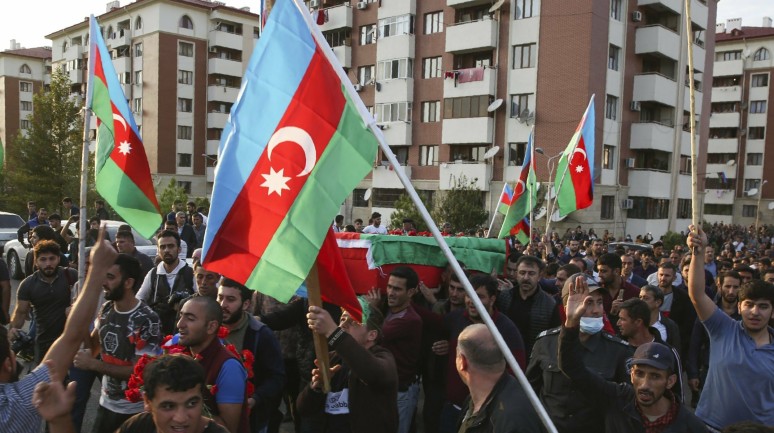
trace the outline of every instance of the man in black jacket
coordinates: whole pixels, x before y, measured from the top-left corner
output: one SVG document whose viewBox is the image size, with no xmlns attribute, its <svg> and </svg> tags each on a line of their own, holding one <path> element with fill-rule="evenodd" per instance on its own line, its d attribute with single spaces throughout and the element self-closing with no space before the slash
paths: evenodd
<svg viewBox="0 0 774 433">
<path fill-rule="evenodd" d="M 680 372 L 675 366 L 674 353 L 666 346 L 659 343 L 647 343 L 638 347 L 632 360 L 631 378 L 632 384 L 607 381 L 585 367 L 582 360 L 580 340 L 578 339 L 580 320 L 593 300 L 589 295 L 589 289 L 585 279 L 581 277 L 576 279 L 570 290 L 570 295 L 567 302 L 567 318 L 560 334 L 559 357 L 560 368 L 578 388 L 584 390 L 588 398 L 598 401 L 604 412 L 606 432 L 643 432 L 657 430 L 664 432 L 707 432 L 705 424 L 678 401 L 672 391 Z"/>
</svg>

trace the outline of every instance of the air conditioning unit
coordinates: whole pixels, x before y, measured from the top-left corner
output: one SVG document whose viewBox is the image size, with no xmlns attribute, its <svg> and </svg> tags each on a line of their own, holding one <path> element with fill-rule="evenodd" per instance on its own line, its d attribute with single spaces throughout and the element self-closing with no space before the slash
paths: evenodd
<svg viewBox="0 0 774 433">
<path fill-rule="evenodd" d="M 621 209 L 626 210 L 632 209 L 633 207 L 633 200 L 631 199 L 625 199 L 621 201 Z"/>
<path fill-rule="evenodd" d="M 356 84 L 353 86 L 356 92 L 358 92 L 362 91 L 363 87 L 363 86 L 359 84 Z"/>
<path fill-rule="evenodd" d="M 630 110 L 635 112 L 639 112 L 641 108 L 640 107 L 640 102 L 638 101 L 631 101 L 630 106 Z"/>
<path fill-rule="evenodd" d="M 635 158 L 627 158 L 624 160 L 627 168 L 634 168 L 635 166 Z"/>
<path fill-rule="evenodd" d="M 313 8 L 318 8 L 320 5 L 320 0 L 310 0 L 310 7 Z"/>
<path fill-rule="evenodd" d="M 634 22 L 638 22 L 642 21 L 642 13 L 639 11 L 636 11 L 632 12 L 632 21 Z"/>
<path fill-rule="evenodd" d="M 358 2 L 356 6 L 358 10 L 363 10 L 367 9 L 368 3 L 366 2 Z"/>
</svg>

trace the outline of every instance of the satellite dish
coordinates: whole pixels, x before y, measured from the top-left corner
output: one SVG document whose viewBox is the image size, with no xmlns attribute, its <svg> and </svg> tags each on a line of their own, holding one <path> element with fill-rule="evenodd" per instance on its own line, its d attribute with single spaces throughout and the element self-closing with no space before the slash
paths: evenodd
<svg viewBox="0 0 774 433">
<path fill-rule="evenodd" d="M 494 146 L 488 150 L 484 155 L 484 159 L 490 159 L 494 157 L 499 152 L 500 148 L 499 146 Z"/>
<path fill-rule="evenodd" d="M 489 13 L 493 13 L 500 9 L 503 5 L 505 2 L 505 0 L 499 0 L 489 9 Z"/>
<path fill-rule="evenodd" d="M 371 188 L 367 188 L 363 195 L 363 200 L 368 201 L 370 198 L 372 193 L 372 189 Z"/>
<path fill-rule="evenodd" d="M 752 188 L 748 190 L 747 193 L 748 196 L 753 196 L 757 194 L 758 192 L 758 188 Z"/>
<path fill-rule="evenodd" d="M 736 161 L 732 159 L 732 160 L 727 161 L 726 165 L 729 166 L 734 166 L 736 163 Z"/>
<path fill-rule="evenodd" d="M 488 112 L 492 112 L 496 111 L 499 107 L 501 107 L 503 103 L 503 99 L 499 98 L 497 99 L 496 99 L 488 106 L 487 110 Z"/>
<path fill-rule="evenodd" d="M 548 189 L 548 190 L 546 194 L 546 199 L 550 200 L 556 197 L 555 189 L 553 185 Z"/>
<path fill-rule="evenodd" d="M 769 210 L 774 210 L 774 202 L 770 202 L 767 207 L 768 207 Z"/>
<path fill-rule="evenodd" d="M 534 217 L 535 220 L 540 219 L 544 217 L 546 215 L 547 211 L 546 207 L 545 206 L 541 206 L 537 211 Z"/>
<path fill-rule="evenodd" d="M 556 222 L 558 222 L 563 220 L 568 216 L 562 216 L 560 217 L 559 209 L 558 209 L 552 214 L 551 219 L 551 221 Z"/>
</svg>

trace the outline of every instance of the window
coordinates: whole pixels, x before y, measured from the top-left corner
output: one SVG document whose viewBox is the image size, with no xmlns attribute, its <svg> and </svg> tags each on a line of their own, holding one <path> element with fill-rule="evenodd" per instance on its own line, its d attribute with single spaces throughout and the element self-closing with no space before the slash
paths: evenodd
<svg viewBox="0 0 774 433">
<path fill-rule="evenodd" d="M 423 78 L 425 79 L 442 77 L 442 57 L 432 57 L 423 59 Z"/>
<path fill-rule="evenodd" d="M 610 220 L 614 219 L 615 213 L 615 196 L 606 196 L 602 195 L 601 210 L 600 220 Z"/>
<path fill-rule="evenodd" d="M 480 96 L 475 96 L 452 98 L 446 98 L 444 101 L 444 110 L 443 119 L 482 117 L 488 116 L 487 106 L 490 104 L 488 95 L 482 95 Z"/>
<path fill-rule="evenodd" d="M 668 152 L 653 150 L 637 150 L 634 152 L 635 162 L 635 169 L 642 169 L 655 171 L 668 172 L 670 171 L 670 165 L 672 154 Z"/>
<path fill-rule="evenodd" d="M 258 27 L 253 27 L 253 38 L 255 39 L 259 39 L 260 37 L 260 28 Z"/>
<path fill-rule="evenodd" d="M 389 37 L 399 35 L 406 35 L 414 33 L 414 19 L 413 15 L 403 15 L 399 16 L 393 17 L 378 20 L 378 37 L 381 38 Z"/>
<path fill-rule="evenodd" d="M 142 70 L 137 70 L 139 71 L 135 71 L 134 76 L 134 83 L 137 84 L 142 84 L 143 80 L 142 79 Z"/>
<path fill-rule="evenodd" d="M 191 182 L 189 181 L 177 181 L 177 187 L 183 189 L 186 194 L 191 194 Z"/>
<path fill-rule="evenodd" d="M 517 45 L 513 47 L 513 69 L 532 68 L 536 66 L 536 44 L 531 44 Z"/>
<path fill-rule="evenodd" d="M 733 213 L 733 205 L 729 204 L 728 205 L 718 204 L 705 204 L 704 209 L 704 213 L 707 215 L 724 215 L 731 216 Z"/>
<path fill-rule="evenodd" d="M 748 165 L 759 166 L 763 164 L 763 154 L 761 153 L 748 153 L 746 159 L 746 164 Z"/>
<path fill-rule="evenodd" d="M 365 45 L 372 44 L 376 43 L 376 24 L 368 24 L 370 25 L 360 26 L 360 45 Z"/>
<path fill-rule="evenodd" d="M 191 43 L 183 42 L 179 42 L 179 55 L 182 56 L 189 57 L 193 57 L 193 44 Z"/>
<path fill-rule="evenodd" d="M 402 78 L 411 78 L 413 74 L 413 60 L 409 58 L 402 59 L 396 59 L 378 62 L 377 76 L 379 80 L 384 80 Z"/>
<path fill-rule="evenodd" d="M 748 135 L 748 139 L 751 140 L 760 139 L 764 139 L 765 137 L 765 127 L 750 127 L 749 130 Z"/>
<path fill-rule="evenodd" d="M 367 66 L 362 66 L 358 68 L 358 77 L 360 85 L 365 85 L 370 84 L 375 77 L 375 65 L 365 65 Z"/>
<path fill-rule="evenodd" d="M 742 50 L 736 50 L 734 51 L 720 51 L 715 53 L 715 61 L 725 61 L 740 60 L 742 57 Z"/>
<path fill-rule="evenodd" d="M 443 31 L 443 12 L 441 11 L 434 12 L 425 14 L 424 29 L 424 34 L 430 34 L 439 33 Z"/>
<path fill-rule="evenodd" d="M 399 189 L 373 188 L 371 200 L 374 207 L 386 207 L 391 208 L 395 206 L 395 202 L 405 193 L 405 190 L 401 188 Z"/>
<path fill-rule="evenodd" d="M 180 84 L 184 84 L 189 85 L 193 84 L 193 72 L 191 71 L 179 70 L 178 73 L 178 83 Z"/>
<path fill-rule="evenodd" d="M 614 96 L 610 95 L 606 95 L 605 118 L 613 120 L 616 120 L 617 116 L 618 104 L 618 98 Z"/>
<path fill-rule="evenodd" d="M 424 145 L 420 147 L 420 157 L 419 166 L 434 166 L 438 165 L 438 154 L 439 146 L 435 145 Z"/>
<path fill-rule="evenodd" d="M 181 112 L 192 112 L 192 99 L 186 98 L 178 98 L 178 111 Z"/>
<path fill-rule="evenodd" d="M 30 101 L 20 101 L 21 107 L 20 106 L 21 111 L 32 111 L 32 102 Z"/>
<path fill-rule="evenodd" d="M 751 76 L 751 87 L 767 87 L 768 85 L 768 74 L 755 74 Z"/>
<path fill-rule="evenodd" d="M 526 151 L 527 142 L 519 142 L 515 143 L 508 143 L 508 166 L 522 166 L 523 164 Z"/>
<path fill-rule="evenodd" d="M 602 161 L 603 169 L 614 169 L 614 163 L 615 147 L 610 145 L 603 145 L 603 154 Z"/>
<path fill-rule="evenodd" d="M 192 138 L 192 127 L 190 126 L 182 126 L 180 125 L 176 128 L 178 129 L 177 138 L 183 140 L 191 140 Z"/>
<path fill-rule="evenodd" d="M 476 52 L 465 54 L 455 55 L 452 63 L 456 69 L 479 68 L 484 68 L 492 65 L 493 55 L 493 50 L 487 50 L 485 51 Z"/>
<path fill-rule="evenodd" d="M 719 172 L 717 177 L 709 177 L 705 178 L 705 189 L 731 190 L 734 190 L 736 187 L 736 178 L 724 178 L 725 174 L 721 175 Z"/>
<path fill-rule="evenodd" d="M 351 33 L 349 28 L 342 29 L 325 32 L 323 34 L 326 40 L 331 47 L 346 46 L 351 46 Z"/>
<path fill-rule="evenodd" d="M 441 106 L 440 101 L 424 101 L 421 106 L 422 112 L 422 122 L 440 122 L 440 108 Z"/>
<path fill-rule="evenodd" d="M 744 191 L 749 191 L 752 189 L 758 189 L 760 186 L 760 179 L 745 179 L 744 182 Z"/>
<path fill-rule="evenodd" d="M 134 57 L 142 57 L 143 47 L 142 43 L 138 43 L 134 44 Z"/>
<path fill-rule="evenodd" d="M 193 22 L 189 16 L 188 15 L 184 15 L 180 18 L 179 25 L 178 23 L 179 28 L 189 29 L 193 30 Z"/>
<path fill-rule="evenodd" d="M 369 205 L 368 200 L 365 200 L 364 197 L 367 190 L 365 189 L 355 189 L 352 196 L 353 200 L 353 207 L 368 207 Z"/>
<path fill-rule="evenodd" d="M 411 119 L 411 103 L 407 102 L 397 102 L 393 103 L 376 104 L 376 113 L 375 120 L 380 123 L 402 121 L 409 122 Z"/>
<path fill-rule="evenodd" d="M 617 46 L 610 44 L 609 49 L 608 68 L 612 70 L 619 71 L 619 61 L 621 49 Z"/>
<path fill-rule="evenodd" d="M 518 94 L 514 95 L 511 95 L 511 117 L 513 118 L 520 117 L 530 111 L 530 99 L 535 94 Z"/>
<path fill-rule="evenodd" d="M 391 150 L 398 162 L 402 166 L 408 166 L 408 154 L 409 156 L 408 150 L 409 150 L 408 146 L 397 146 L 393 147 L 390 147 Z M 387 157 L 382 153 L 381 161 L 387 161 Z"/>
<path fill-rule="evenodd" d="M 690 156 L 682 155 L 680 156 L 679 169 L 679 174 L 688 175 L 690 175 L 692 171 L 691 160 Z"/>
<path fill-rule="evenodd" d="M 659 199 L 647 197 L 630 197 L 633 202 L 633 207 L 627 211 L 628 218 L 639 219 L 667 219 L 669 212 L 669 199 Z"/>
<path fill-rule="evenodd" d="M 177 166 L 180 167 L 191 167 L 192 159 L 192 154 L 188 153 L 178 153 L 177 156 Z"/>
<path fill-rule="evenodd" d="M 769 51 L 765 48 L 764 47 L 760 48 L 754 53 L 753 58 L 754 61 L 761 61 L 768 60 L 770 57 Z"/>
<path fill-rule="evenodd" d="M 677 219 L 690 219 L 692 216 L 692 199 L 677 199 Z"/>
<path fill-rule="evenodd" d="M 143 26 L 142 18 L 141 17 L 137 17 L 135 20 L 135 30 L 141 30 Z"/>
<path fill-rule="evenodd" d="M 610 17 L 616 20 L 621 21 L 622 7 L 622 0 L 610 0 Z"/>
<path fill-rule="evenodd" d="M 21 83 L 20 81 L 20 92 L 31 92 L 33 91 L 33 87 L 31 82 L 26 82 L 22 81 Z"/>
<path fill-rule="evenodd" d="M 20 123 L 20 128 L 26 130 L 30 129 L 31 124 L 30 120 L 26 119 L 22 119 Z"/>
<path fill-rule="evenodd" d="M 466 23 L 485 20 L 486 19 L 490 19 L 489 5 L 483 4 L 481 5 L 468 7 L 455 10 L 455 18 L 454 22 L 457 24 L 462 23 Z"/>
<path fill-rule="evenodd" d="M 533 16 L 534 10 L 534 0 L 515 0 L 515 9 L 514 20 L 529 18 Z"/>
<path fill-rule="evenodd" d="M 765 113 L 766 109 L 767 101 L 763 100 L 759 100 L 761 101 L 751 101 L 750 104 L 750 113 Z"/>
<path fill-rule="evenodd" d="M 450 148 L 451 161 L 483 162 L 485 161 L 484 155 L 489 148 L 487 145 L 452 145 Z"/>
<path fill-rule="evenodd" d="M 711 113 L 725 113 L 738 112 L 738 102 L 713 102 L 711 105 Z"/>
<path fill-rule="evenodd" d="M 115 38 L 115 34 L 112 26 L 108 26 L 107 33 L 107 38 L 109 39 L 113 39 Z"/>
<path fill-rule="evenodd" d="M 23 64 L 20 68 L 19 72 L 22 74 L 30 74 L 32 73 L 31 69 L 27 64 Z"/>
<path fill-rule="evenodd" d="M 757 216 L 757 212 L 758 208 L 757 205 L 743 205 L 742 208 L 742 216 L 745 217 L 749 217 L 753 218 Z"/>
<path fill-rule="evenodd" d="M 142 98 L 134 98 L 133 103 L 133 112 L 139 115 L 142 111 Z"/>
</svg>

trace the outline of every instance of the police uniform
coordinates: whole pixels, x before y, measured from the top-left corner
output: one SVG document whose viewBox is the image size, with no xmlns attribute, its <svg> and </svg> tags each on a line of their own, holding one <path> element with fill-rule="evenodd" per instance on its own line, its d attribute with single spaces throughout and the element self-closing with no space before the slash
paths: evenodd
<svg viewBox="0 0 774 433">
<path fill-rule="evenodd" d="M 573 387 L 570 380 L 560 371 L 558 363 L 558 349 L 560 328 L 553 328 L 539 334 L 532 351 L 526 375 L 549 415 L 560 433 L 604 431 L 603 417 L 601 413 L 581 391 Z M 601 330 L 583 343 L 584 351 L 583 359 L 585 367 L 599 374 L 607 380 L 618 382 L 628 382 L 630 378 L 627 368 L 627 361 L 633 354 L 633 348 L 626 342 Z"/>
</svg>

